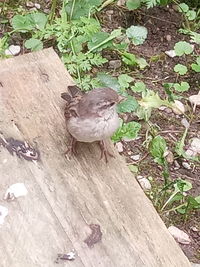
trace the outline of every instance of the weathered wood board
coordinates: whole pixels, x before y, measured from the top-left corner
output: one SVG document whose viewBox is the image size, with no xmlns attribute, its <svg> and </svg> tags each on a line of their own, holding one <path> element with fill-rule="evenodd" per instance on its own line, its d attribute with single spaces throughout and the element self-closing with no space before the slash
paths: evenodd
<svg viewBox="0 0 200 267">
<path fill-rule="evenodd" d="M 72 261 L 61 262 L 60 266 L 91 267 L 128 267 L 141 266 L 154 267 L 185 267 L 191 265 L 169 233 L 153 207 L 126 166 L 124 160 L 115 152 L 116 158 L 110 160 L 109 164 L 99 160 L 100 154 L 99 148 L 94 145 L 80 144 L 78 148 L 80 152 L 78 158 L 66 159 L 63 154 L 66 149 L 68 136 L 66 130 L 63 112 L 64 104 L 59 94 L 67 89 L 67 85 L 71 84 L 72 80 L 55 52 L 51 48 L 43 51 L 1 61 L 0 66 L 0 128 L 1 136 L 27 142 L 40 152 L 40 160 L 30 161 L 11 153 L 4 147 L 0 146 L 0 204 L 8 208 L 9 213 L 0 229 L 0 267 L 47 267 L 58 266 L 54 261 L 58 253 L 65 253 L 74 249 L 76 253 L 76 259 Z M 28 190 L 28 195 L 9 202 L 2 199 L 8 186 L 18 182 L 23 182 Z M 84 241 L 91 233 L 89 224 L 99 224 L 102 234 L 102 240 L 95 244 L 90 249 Z"/>
</svg>

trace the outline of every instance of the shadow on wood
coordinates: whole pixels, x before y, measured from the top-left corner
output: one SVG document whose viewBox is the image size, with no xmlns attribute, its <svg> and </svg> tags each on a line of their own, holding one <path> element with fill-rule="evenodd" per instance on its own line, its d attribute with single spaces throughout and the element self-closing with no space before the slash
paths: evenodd
<svg viewBox="0 0 200 267">
<path fill-rule="evenodd" d="M 115 151 L 116 159 L 111 159 L 107 166 L 104 161 L 99 161 L 100 152 L 96 145 L 79 144 L 80 153 L 78 157 L 67 160 L 63 154 L 66 149 L 67 141 L 67 136 L 63 112 L 64 102 L 60 97 L 72 80 L 55 52 L 50 49 L 6 60 L 0 62 L 0 131 L 10 149 L 5 145 L 0 147 L 0 193 L 2 197 L 9 185 L 19 182 L 23 182 L 28 190 L 28 195 L 9 202 L 1 200 L 0 204 L 8 208 L 9 213 L 0 229 L 0 255 L 2 267 L 46 267 L 57 266 L 55 260 L 58 253 L 65 253 L 74 250 L 76 254 L 75 261 L 65 261 L 65 266 L 106 267 L 144 267 L 185 267 L 191 265 L 169 233 L 153 207 L 126 166 L 122 158 Z M 15 148 L 9 143 L 14 141 L 8 138 L 22 141 L 18 154 L 12 152 Z M 34 161 L 30 158 L 26 158 L 23 154 L 36 157 Z M 25 140 L 28 145 L 23 149 Z"/>
</svg>

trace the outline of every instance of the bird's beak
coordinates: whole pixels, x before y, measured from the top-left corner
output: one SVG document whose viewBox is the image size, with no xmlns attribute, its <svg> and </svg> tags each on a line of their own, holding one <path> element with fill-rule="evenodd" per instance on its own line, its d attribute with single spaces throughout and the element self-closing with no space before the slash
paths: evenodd
<svg viewBox="0 0 200 267">
<path fill-rule="evenodd" d="M 126 100 L 127 98 L 125 96 L 119 95 L 118 100 L 118 104 Z"/>
</svg>

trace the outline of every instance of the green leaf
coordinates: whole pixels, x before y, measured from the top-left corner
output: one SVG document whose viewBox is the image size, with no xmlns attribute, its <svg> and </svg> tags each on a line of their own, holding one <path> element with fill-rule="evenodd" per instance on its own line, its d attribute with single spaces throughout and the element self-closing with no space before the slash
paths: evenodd
<svg viewBox="0 0 200 267">
<path fill-rule="evenodd" d="M 137 63 L 139 66 L 139 68 L 143 70 L 143 69 L 149 65 L 145 59 L 143 58 L 139 58 L 141 57 L 137 58 Z"/>
<path fill-rule="evenodd" d="M 34 38 L 29 38 L 31 39 L 26 40 L 25 44 L 24 44 L 27 49 L 31 49 L 31 51 L 37 51 L 43 49 L 43 45 L 42 41 L 39 40 Z"/>
<path fill-rule="evenodd" d="M 27 32 L 32 30 L 35 29 L 43 30 L 45 26 L 47 21 L 47 17 L 45 14 L 41 13 L 37 12 L 39 13 L 33 13 L 25 15 L 16 15 L 12 18 L 11 22 L 13 29 L 19 32 Z"/>
<path fill-rule="evenodd" d="M 150 146 L 150 152 L 153 157 L 155 162 L 159 164 L 163 165 L 164 161 L 164 153 L 166 152 L 167 148 L 166 142 L 164 138 L 160 136 L 157 136 L 151 141 Z"/>
<path fill-rule="evenodd" d="M 130 86 L 129 85 L 133 80 L 134 79 L 130 76 L 126 74 L 121 74 L 120 76 L 119 74 L 118 81 L 119 83 L 122 88 L 126 89 Z"/>
<path fill-rule="evenodd" d="M 47 16 L 45 14 L 41 13 L 34 13 L 26 15 L 28 16 L 30 20 L 32 25 L 37 29 L 42 30 L 44 29 L 47 21 Z"/>
<path fill-rule="evenodd" d="M 126 3 L 127 8 L 130 10 L 134 10 L 140 7 L 141 5 L 141 0 L 127 0 Z"/>
<path fill-rule="evenodd" d="M 145 84 L 142 82 L 136 82 L 134 86 L 131 87 L 131 90 L 135 92 L 146 92 L 146 88 L 147 89 Z"/>
<path fill-rule="evenodd" d="M 19 32 L 25 32 L 30 31 L 34 29 L 34 26 L 32 22 L 31 22 L 29 17 L 27 16 L 20 15 L 16 15 L 12 18 L 11 22 L 11 26 L 12 24 L 13 29 Z"/>
<path fill-rule="evenodd" d="M 90 42 L 88 42 L 88 48 L 89 50 L 98 45 L 102 43 L 104 43 L 95 50 L 97 51 L 101 51 L 106 48 L 114 46 L 112 45 L 112 41 L 109 41 L 105 43 L 104 42 L 110 35 L 109 33 L 103 32 L 97 32 L 99 33 L 95 33 L 92 37 Z"/>
<path fill-rule="evenodd" d="M 126 64 L 130 66 L 136 66 L 137 64 L 137 59 L 135 55 L 127 52 L 124 52 L 122 55 L 122 61 Z"/>
<path fill-rule="evenodd" d="M 138 107 L 138 103 L 136 99 L 132 96 L 127 96 L 127 100 L 124 101 L 119 104 L 118 105 L 118 111 L 119 113 L 130 112 L 136 111 L 136 110 Z"/>
<path fill-rule="evenodd" d="M 121 90 L 120 89 L 120 85 L 117 79 L 118 78 L 113 77 L 110 75 L 103 73 L 99 73 L 98 72 L 97 77 L 100 82 L 101 86 L 108 87 L 113 89 L 117 91 Z"/>
<path fill-rule="evenodd" d="M 127 37 L 131 39 L 133 43 L 134 44 L 136 45 L 143 44 L 147 37 L 147 28 L 146 28 L 142 26 L 132 26 L 126 30 L 126 33 Z"/>
<path fill-rule="evenodd" d="M 196 62 L 198 64 L 193 64 L 195 63 L 191 64 L 192 70 L 194 70 L 196 72 L 200 72 L 200 57 L 197 57 Z"/>
<path fill-rule="evenodd" d="M 190 190 L 191 188 L 192 190 L 192 184 L 188 181 L 180 179 L 179 179 L 176 184 L 174 184 L 175 191 L 178 192 L 186 192 Z"/>
<path fill-rule="evenodd" d="M 189 11 L 189 6 L 187 4 L 183 3 L 182 3 L 178 5 L 178 8 L 179 12 L 184 12 L 185 13 Z"/>
<path fill-rule="evenodd" d="M 176 91 L 180 92 L 184 92 L 189 90 L 190 86 L 187 82 L 181 82 L 181 84 L 176 83 L 174 84 L 173 85 Z"/>
<path fill-rule="evenodd" d="M 150 108 L 158 108 L 163 105 L 165 105 L 169 102 L 168 101 L 162 100 L 157 93 L 154 92 L 150 90 L 148 90 L 148 93 L 144 96 L 143 97 L 139 102 L 139 104 L 143 107 L 147 109 Z"/>
<path fill-rule="evenodd" d="M 72 19 L 78 19 L 81 17 L 87 16 L 86 17 L 90 14 L 94 12 L 95 9 L 92 7 L 98 7 L 101 5 L 102 1 L 103 0 L 79 0 L 73 1 L 75 0 L 68 0 L 70 1 L 66 1 L 65 9 L 69 16 L 71 16 Z M 93 12 L 91 12 L 92 10 Z"/>
<path fill-rule="evenodd" d="M 177 42 L 174 47 L 175 52 L 177 56 L 181 56 L 185 54 L 188 55 L 192 53 L 193 51 L 193 47 L 188 42 L 184 41 L 179 41 L 181 42 Z"/>
<path fill-rule="evenodd" d="M 190 10 L 186 13 L 186 17 L 187 16 L 189 21 L 195 20 L 195 19 L 197 15 L 197 13 L 195 11 L 191 10 Z"/>
<path fill-rule="evenodd" d="M 175 64 L 174 71 L 178 73 L 180 74 L 178 75 L 185 75 L 186 74 L 188 70 L 187 67 L 181 64 L 177 64 L 176 66 Z"/>
<path fill-rule="evenodd" d="M 139 132 L 141 128 L 141 125 L 137 122 L 132 121 L 132 122 L 127 123 L 123 123 L 122 125 L 112 137 L 112 140 L 115 142 L 117 142 L 122 139 L 127 139 L 131 140 L 136 138 L 137 137 Z"/>
<path fill-rule="evenodd" d="M 196 64 L 191 64 L 192 70 L 194 70 L 196 72 L 200 72 L 200 65 Z"/>
</svg>

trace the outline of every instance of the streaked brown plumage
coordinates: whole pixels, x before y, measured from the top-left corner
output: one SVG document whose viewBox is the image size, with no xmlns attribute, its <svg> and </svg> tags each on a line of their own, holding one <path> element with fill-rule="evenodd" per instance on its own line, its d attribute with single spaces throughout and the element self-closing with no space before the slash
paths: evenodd
<svg viewBox="0 0 200 267">
<path fill-rule="evenodd" d="M 107 88 L 97 88 L 87 93 L 83 94 L 77 86 L 69 86 L 68 89 L 69 93 L 62 93 L 61 96 L 66 102 L 65 112 L 65 116 L 68 130 L 72 138 L 70 148 L 67 150 L 75 154 L 76 154 L 76 150 L 75 146 L 77 141 L 84 142 L 93 142 L 98 141 L 101 149 L 101 159 L 104 155 L 107 163 L 108 160 L 107 155 L 113 156 L 107 151 L 105 144 L 105 140 L 111 137 L 116 130 L 119 126 L 119 120 L 118 115 L 116 110 L 116 106 L 123 98 L 116 93 L 113 89 Z"/>
</svg>

